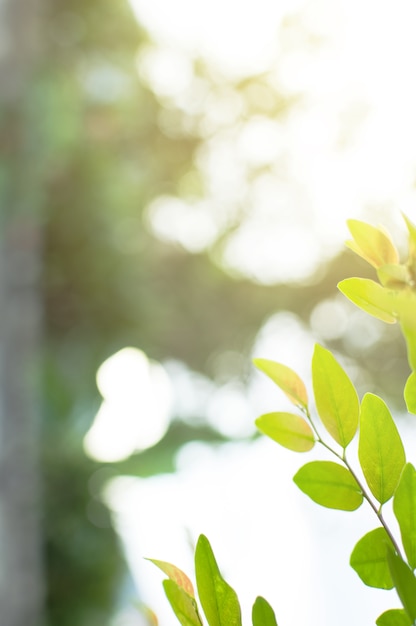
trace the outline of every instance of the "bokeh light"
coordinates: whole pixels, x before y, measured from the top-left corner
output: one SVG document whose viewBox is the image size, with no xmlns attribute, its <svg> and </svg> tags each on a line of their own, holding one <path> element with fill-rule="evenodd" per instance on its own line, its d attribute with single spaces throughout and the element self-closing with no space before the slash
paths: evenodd
<svg viewBox="0 0 416 626">
<path fill-rule="evenodd" d="M 156 444 L 166 433 L 171 415 L 172 395 L 172 385 L 164 369 L 160 364 L 150 361 L 142 351 L 132 348 L 124 348 L 107 359 L 100 367 L 97 373 L 97 385 L 103 397 L 103 401 L 93 423 L 84 440 L 85 451 L 94 459 L 105 462 L 119 461 L 140 450 L 144 450 Z"/>
</svg>

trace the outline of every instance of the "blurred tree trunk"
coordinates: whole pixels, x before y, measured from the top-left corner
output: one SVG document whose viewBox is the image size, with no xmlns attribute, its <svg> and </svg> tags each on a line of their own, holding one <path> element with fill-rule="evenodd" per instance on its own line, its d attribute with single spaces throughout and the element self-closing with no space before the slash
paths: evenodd
<svg viewBox="0 0 416 626">
<path fill-rule="evenodd" d="M 37 285 L 40 261 L 40 233 L 37 212 L 38 198 L 32 198 L 34 178 L 30 173 L 30 157 L 28 149 L 27 95 L 35 70 L 38 56 L 40 0 L 0 0 L 0 296 L 0 622 L 6 626 L 38 626 L 41 622 L 43 598 L 43 581 L 41 561 L 41 539 L 39 513 L 39 474 L 37 457 L 38 407 L 35 372 L 40 329 L 40 310 Z"/>
</svg>

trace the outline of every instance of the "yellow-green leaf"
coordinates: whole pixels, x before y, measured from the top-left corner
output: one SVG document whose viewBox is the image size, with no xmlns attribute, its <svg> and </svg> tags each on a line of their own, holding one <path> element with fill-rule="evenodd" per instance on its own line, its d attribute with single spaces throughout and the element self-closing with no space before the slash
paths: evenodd
<svg viewBox="0 0 416 626">
<path fill-rule="evenodd" d="M 416 567 L 416 471 L 412 464 L 407 463 L 403 471 L 400 480 L 394 495 L 393 504 L 394 513 L 398 521 L 400 529 L 403 546 L 409 563 L 414 570 Z"/>
<path fill-rule="evenodd" d="M 300 377 L 290 368 L 282 364 L 267 359 L 257 358 L 253 360 L 254 365 L 268 376 L 274 381 L 286 395 L 292 403 L 303 408 L 306 408 L 308 404 L 308 400 L 306 388 Z"/>
<path fill-rule="evenodd" d="M 348 445 L 353 438 L 357 430 L 359 417 L 359 399 L 353 384 L 346 373 L 331 352 L 317 344 L 313 353 L 312 365 L 313 385 L 316 407 L 323 424 L 332 437 L 344 448 Z"/>
<path fill-rule="evenodd" d="M 202 534 L 198 540 L 195 553 L 195 568 L 198 592 L 201 604 L 208 622 L 210 626 L 241 626 L 241 614 L 240 605 L 236 593 L 232 588 L 223 578 L 219 570 L 213 551 L 207 538 Z"/>
<path fill-rule="evenodd" d="M 256 425 L 260 431 L 281 445 L 291 450 L 299 452 L 303 452 L 313 449 L 315 442 L 315 438 L 311 427 L 304 419 L 295 414 L 283 412 L 275 412 L 262 415 L 255 421 Z"/>
<path fill-rule="evenodd" d="M 380 527 L 371 531 L 359 540 L 355 546 L 351 555 L 350 562 L 351 567 L 355 570 L 365 584 L 372 587 L 383 589 L 391 589 L 394 587 L 389 567 L 387 557 L 387 546 L 393 547 L 391 541 L 384 528 Z"/>
<path fill-rule="evenodd" d="M 391 574 L 396 590 L 408 617 L 410 618 L 412 625 L 416 623 L 416 579 L 413 572 L 410 568 L 397 553 L 390 549 L 388 549 L 388 561 Z"/>
<path fill-rule="evenodd" d="M 406 403 L 407 409 L 409 413 L 416 414 L 416 373 L 412 372 L 407 380 L 404 390 L 404 398 Z"/>
<path fill-rule="evenodd" d="M 409 365 L 412 371 L 416 371 L 416 331 L 415 320 L 408 320 L 407 323 L 403 320 L 401 320 L 400 324 L 402 332 L 406 342 L 407 350 L 407 354 Z M 416 309 L 414 312 L 416 318 Z"/>
<path fill-rule="evenodd" d="M 136 607 L 141 614 L 145 621 L 148 626 L 158 626 L 159 624 L 157 616 L 155 612 L 149 607 L 145 604 L 141 602 L 135 602 Z"/>
<path fill-rule="evenodd" d="M 349 299 L 360 308 L 371 315 L 388 323 L 394 323 L 397 321 L 396 302 L 396 294 L 392 291 L 369 279 L 357 278 L 349 278 L 338 283 L 338 289 Z"/>
<path fill-rule="evenodd" d="M 187 593 L 192 597 L 195 597 L 195 594 L 192 583 L 188 576 L 184 572 L 174 565 L 170 563 L 158 560 L 152 559 L 147 559 L 150 561 L 160 569 L 172 580 Z"/>
<path fill-rule="evenodd" d="M 181 587 L 173 580 L 169 579 L 163 580 L 163 586 L 167 597 L 175 614 L 182 626 L 202 626 L 202 622 L 199 616 L 196 601 Z"/>
<path fill-rule="evenodd" d="M 414 279 L 416 276 L 416 226 L 412 222 L 407 216 L 403 214 L 403 217 L 406 223 L 408 229 L 409 235 L 409 253 L 408 266 L 411 273 Z"/>
<path fill-rule="evenodd" d="M 403 609 L 390 609 L 379 616 L 376 621 L 376 626 L 412 626 L 412 623 L 406 613 Z"/>
<path fill-rule="evenodd" d="M 407 289 L 399 291 L 397 294 L 397 310 L 402 332 L 406 341 L 409 365 L 413 371 L 416 371 L 416 292 L 408 287 Z"/>
<path fill-rule="evenodd" d="M 257 597 L 252 610 L 252 622 L 253 626 L 278 626 L 277 623 L 274 611 L 268 602 L 264 598 L 260 597 Z"/>
<path fill-rule="evenodd" d="M 382 504 L 389 500 L 393 495 L 399 481 L 401 473 L 405 464 L 405 453 L 399 433 L 388 408 L 384 401 L 376 395 L 368 393 L 364 396 L 361 406 L 360 416 L 359 459 L 367 483 L 374 497 Z"/>
<path fill-rule="evenodd" d="M 347 245 L 374 267 L 378 268 L 383 265 L 391 264 L 395 264 L 399 262 L 399 256 L 396 248 L 389 235 L 382 230 L 362 221 L 351 219 L 346 222 L 353 237 L 353 242 L 347 242 Z"/>
<path fill-rule="evenodd" d="M 293 480 L 298 487 L 315 502 L 325 507 L 349 511 L 355 510 L 362 504 L 363 496 L 361 491 L 356 481 L 352 475 L 347 469 L 340 465 L 331 461 L 313 461 L 305 465 L 298 471 Z"/>
<path fill-rule="evenodd" d="M 378 268 L 377 275 L 382 285 L 389 288 L 396 289 L 400 289 L 405 288 L 411 279 L 409 270 L 407 266 L 399 264 L 392 265 L 384 265 Z"/>
</svg>

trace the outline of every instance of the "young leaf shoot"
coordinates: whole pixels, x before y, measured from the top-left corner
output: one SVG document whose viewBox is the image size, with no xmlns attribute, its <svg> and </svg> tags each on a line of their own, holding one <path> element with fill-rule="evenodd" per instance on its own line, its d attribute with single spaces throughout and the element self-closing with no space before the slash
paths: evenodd
<svg viewBox="0 0 416 626">
<path fill-rule="evenodd" d="M 351 301 L 364 311 L 381 320 L 388 323 L 396 323 L 397 320 L 396 307 L 397 306 L 395 293 L 391 290 L 381 286 L 380 284 L 370 279 L 358 278 L 350 278 L 342 280 L 338 284 L 338 289 Z"/>
<path fill-rule="evenodd" d="M 359 220 L 350 219 L 346 221 L 354 241 L 347 241 L 345 244 L 374 267 L 378 268 L 388 264 L 397 264 L 399 261 L 399 256 L 396 248 L 389 235 L 381 229 Z"/>
<path fill-rule="evenodd" d="M 292 403 L 301 408 L 307 408 L 308 402 L 308 398 L 306 388 L 300 377 L 289 367 L 273 361 L 265 359 L 258 358 L 253 360 L 254 365 L 260 370 L 262 371 L 277 384 L 286 395 Z"/>
</svg>

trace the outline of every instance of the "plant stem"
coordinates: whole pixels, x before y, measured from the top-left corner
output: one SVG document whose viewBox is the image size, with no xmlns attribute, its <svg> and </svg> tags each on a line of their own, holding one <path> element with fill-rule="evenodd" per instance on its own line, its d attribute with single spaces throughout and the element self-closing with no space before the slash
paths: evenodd
<svg viewBox="0 0 416 626">
<path fill-rule="evenodd" d="M 360 488 L 362 492 L 363 496 L 367 501 L 375 513 L 379 521 L 385 530 L 391 541 L 398 555 L 402 558 L 401 552 L 399 547 L 395 539 L 385 521 L 381 511 L 381 505 L 379 510 L 368 494 L 365 488 L 360 480 L 350 465 L 346 458 L 344 453 L 343 461 L 345 465 L 352 475 Z"/>
<path fill-rule="evenodd" d="M 364 498 L 368 503 L 376 515 L 380 523 L 385 530 L 392 543 L 398 555 L 402 558 L 400 549 L 382 514 L 381 505 L 379 510 L 370 497 L 364 486 L 349 463 L 346 457 L 345 448 L 342 455 L 328 445 L 321 437 L 315 425 L 312 420 L 309 410 L 305 408 L 305 414 L 317 438 L 317 441 L 340 460 L 346 467 L 352 475 L 361 491 Z"/>
</svg>

